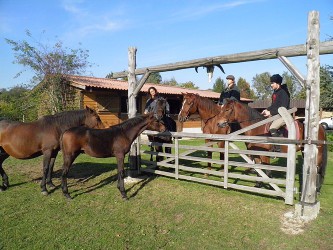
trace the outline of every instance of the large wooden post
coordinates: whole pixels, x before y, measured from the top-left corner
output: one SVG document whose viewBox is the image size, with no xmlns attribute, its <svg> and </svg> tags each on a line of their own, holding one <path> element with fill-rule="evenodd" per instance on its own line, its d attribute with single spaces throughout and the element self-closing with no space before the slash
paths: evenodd
<svg viewBox="0 0 333 250">
<path fill-rule="evenodd" d="M 307 57 L 308 73 L 306 83 L 306 95 L 305 120 L 305 138 L 308 142 L 304 147 L 303 178 L 301 201 L 296 207 L 296 214 L 309 219 L 313 219 L 317 217 L 320 207 L 320 203 L 317 201 L 316 192 L 317 162 L 318 149 L 317 151 L 317 146 L 311 142 L 318 139 L 319 106 L 320 90 L 320 72 L 319 49 L 320 42 L 319 37 L 319 12 L 315 11 L 311 11 L 308 16 L 308 27 L 307 50 Z"/>
<path fill-rule="evenodd" d="M 128 118 L 132 118 L 136 116 L 137 111 L 136 100 L 136 96 L 134 93 L 135 88 L 137 84 L 136 83 L 136 77 L 135 73 L 136 65 L 136 53 L 137 49 L 134 47 L 129 47 L 128 54 L 129 63 L 128 66 Z M 128 174 L 130 177 L 134 177 L 137 173 L 138 168 L 137 161 L 137 151 L 136 153 L 137 148 L 136 146 L 137 140 L 135 140 L 135 141 L 131 146 L 131 148 L 129 154 L 129 165 Z"/>
</svg>

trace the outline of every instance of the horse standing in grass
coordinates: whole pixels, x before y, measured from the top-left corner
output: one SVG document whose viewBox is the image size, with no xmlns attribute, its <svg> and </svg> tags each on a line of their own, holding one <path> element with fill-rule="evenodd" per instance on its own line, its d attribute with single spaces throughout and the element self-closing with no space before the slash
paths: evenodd
<svg viewBox="0 0 333 250">
<path fill-rule="evenodd" d="M 237 122 L 241 128 L 244 128 L 260 121 L 266 119 L 265 117 L 256 110 L 248 106 L 232 100 L 227 100 L 226 105 L 225 103 L 221 109 L 221 112 L 218 116 L 218 126 L 225 128 L 230 126 L 228 125 Z M 327 144 L 320 144 L 316 147 L 318 148 L 317 167 L 317 190 L 320 191 L 324 178 L 326 169 L 327 161 Z M 266 127 L 266 124 L 245 132 L 244 133 L 245 135 L 252 136 L 270 136 L 270 134 Z M 250 143 L 246 143 L 247 149 L 252 150 L 273 151 L 274 145 L 270 144 Z M 258 155 L 253 157 L 256 163 L 270 164 L 270 157 L 268 156 Z M 296 126 L 296 130 L 298 127 L 299 140 L 304 140 L 304 124 L 297 120 L 295 120 Z M 323 126 L 319 125 L 318 136 L 318 140 L 326 141 L 326 134 L 325 130 Z M 287 145 L 282 145 L 280 151 L 285 153 L 289 150 Z M 296 150 L 299 151 L 304 147 L 301 145 L 297 145 Z M 257 186 L 261 186 L 257 182 Z M 285 127 L 280 129 L 285 130 Z M 270 175 L 270 172 L 267 173 Z"/>
<path fill-rule="evenodd" d="M 105 158 L 115 156 L 117 160 L 118 172 L 118 185 L 117 185 L 123 199 L 127 199 L 127 197 L 124 186 L 124 179 L 125 175 L 124 166 L 124 160 L 125 154 L 129 152 L 131 145 L 136 138 L 146 129 L 154 130 L 162 132 L 165 130 L 165 126 L 157 121 L 152 112 L 148 114 L 132 118 L 118 125 L 115 125 L 105 129 L 94 129 L 82 127 L 73 128 L 68 130 L 63 134 L 61 146 L 63 154 L 63 167 L 61 181 L 62 179 L 62 189 L 64 196 L 70 199 L 71 197 L 68 192 L 67 177 L 70 167 L 79 154 L 83 152 L 93 157 L 100 158 Z"/>
<path fill-rule="evenodd" d="M 55 160 L 60 148 L 60 139 L 63 132 L 73 127 L 84 126 L 94 128 L 103 128 L 104 126 L 98 114 L 93 110 L 87 107 L 86 109 L 80 110 L 67 111 L 52 115 L 45 116 L 36 121 L 25 123 L 16 121 L 2 120 L 0 122 L 0 171 L 3 181 L 3 187 L 0 186 L 0 191 L 3 191 L 9 187 L 8 177 L 1 164 L 10 156 L 19 159 L 31 159 L 43 155 L 43 175 L 41 183 L 41 188 L 44 195 L 48 194 L 46 187 L 46 182 L 50 187 L 54 187 L 52 180 L 52 174 Z"/>
<path fill-rule="evenodd" d="M 190 93 L 183 93 L 183 102 L 182 107 L 178 116 L 179 122 L 183 122 L 187 121 L 190 116 L 195 113 L 198 113 L 203 123 L 202 129 L 203 133 L 212 134 L 228 134 L 230 131 L 229 127 L 227 128 L 221 128 L 217 126 L 217 115 L 221 112 L 221 107 L 208 98 L 200 97 L 199 95 Z M 224 141 L 220 141 L 217 143 L 219 148 L 224 148 L 225 143 Z M 224 160 L 224 154 L 220 152 L 220 160 Z M 207 153 L 209 158 L 212 158 L 212 152 L 208 151 Z M 208 168 L 211 168 L 211 163 L 208 163 Z M 209 139 L 205 139 L 206 143 L 210 141 Z"/>
<path fill-rule="evenodd" d="M 158 120 L 160 122 L 165 125 L 167 131 L 176 132 L 177 130 L 176 122 L 170 117 L 166 115 L 166 108 L 167 102 L 165 98 L 160 97 L 156 100 L 156 104 L 155 107 L 153 111 L 155 116 Z M 173 143 L 172 136 L 170 135 L 162 135 L 164 136 L 156 135 L 148 135 L 148 138 L 150 142 L 166 143 L 172 144 Z M 155 151 L 158 152 L 163 152 L 163 147 L 158 145 L 155 146 Z M 165 147 L 165 152 L 170 154 L 171 152 L 171 147 Z M 156 156 L 156 161 L 158 161 L 163 160 L 163 156 Z M 153 155 L 151 155 L 150 161 L 152 161 Z M 153 151 L 153 146 L 151 146 L 151 151 Z"/>
</svg>

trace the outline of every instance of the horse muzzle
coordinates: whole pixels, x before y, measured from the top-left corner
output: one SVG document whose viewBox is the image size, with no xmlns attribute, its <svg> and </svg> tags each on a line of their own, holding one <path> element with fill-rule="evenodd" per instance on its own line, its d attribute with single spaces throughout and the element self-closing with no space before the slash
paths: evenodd
<svg viewBox="0 0 333 250">
<path fill-rule="evenodd" d="M 218 127 L 223 128 L 230 126 L 228 125 L 230 124 L 226 121 L 224 122 L 218 122 L 217 125 Z"/>
</svg>

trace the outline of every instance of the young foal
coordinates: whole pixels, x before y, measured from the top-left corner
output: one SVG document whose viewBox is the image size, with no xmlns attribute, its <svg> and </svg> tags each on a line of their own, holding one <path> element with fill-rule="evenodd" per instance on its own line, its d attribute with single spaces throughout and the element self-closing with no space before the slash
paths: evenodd
<svg viewBox="0 0 333 250">
<path fill-rule="evenodd" d="M 50 187 L 54 187 L 51 179 L 55 160 L 60 149 L 60 139 L 63 132 L 72 127 L 85 126 L 95 128 L 104 128 L 104 126 L 96 111 L 86 107 L 86 109 L 80 110 L 65 111 L 54 115 L 45 116 L 36 121 L 23 123 L 23 122 L 4 120 L 0 120 L 0 171 L 3 181 L 3 187 L 0 186 L 0 191 L 6 190 L 9 186 L 8 176 L 3 169 L 2 164 L 9 156 L 11 156 L 17 159 L 31 159 L 43 155 L 43 175 L 41 183 L 42 194 L 47 195 L 48 193 L 46 186 L 46 182 Z"/>
<path fill-rule="evenodd" d="M 118 184 L 117 186 L 124 200 L 127 198 L 124 186 L 124 178 L 125 174 L 124 167 L 124 160 L 125 154 L 129 152 L 131 145 L 140 133 L 146 129 L 155 130 L 161 132 L 165 130 L 164 124 L 158 123 L 152 112 L 148 114 L 132 118 L 120 124 L 104 129 L 93 129 L 82 127 L 73 128 L 64 132 L 62 139 L 63 164 L 62 181 L 62 191 L 66 198 L 71 198 L 68 191 L 67 181 L 67 177 L 70 167 L 78 155 L 83 152 L 93 157 L 100 158 L 105 158 L 115 156 L 117 160 L 118 172 Z"/>
</svg>

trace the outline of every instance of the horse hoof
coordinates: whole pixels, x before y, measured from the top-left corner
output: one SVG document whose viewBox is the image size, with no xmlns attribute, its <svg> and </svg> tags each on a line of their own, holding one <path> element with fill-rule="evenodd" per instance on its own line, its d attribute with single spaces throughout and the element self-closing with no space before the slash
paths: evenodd
<svg viewBox="0 0 333 250">
<path fill-rule="evenodd" d="M 56 186 L 52 183 L 48 183 L 47 185 L 51 188 L 55 188 Z"/>
<path fill-rule="evenodd" d="M 64 194 L 64 195 L 68 200 L 72 200 L 73 198 L 68 194 Z"/>
<path fill-rule="evenodd" d="M 43 194 L 41 195 L 48 196 L 48 192 L 46 191 L 42 191 L 41 193 Z"/>
<path fill-rule="evenodd" d="M 260 188 L 264 185 L 262 183 L 258 182 L 257 182 L 254 187 L 259 188 Z"/>
</svg>

